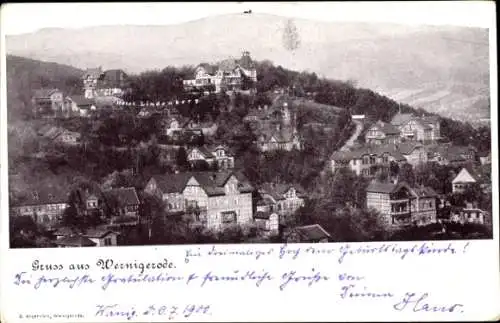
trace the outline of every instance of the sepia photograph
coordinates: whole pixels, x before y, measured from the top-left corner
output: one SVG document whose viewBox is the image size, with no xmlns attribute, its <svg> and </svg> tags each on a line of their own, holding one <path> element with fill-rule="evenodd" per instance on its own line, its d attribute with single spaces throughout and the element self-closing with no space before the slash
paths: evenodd
<svg viewBox="0 0 500 323">
<path fill-rule="evenodd" d="M 356 21 L 337 21 L 261 11 L 258 4 L 214 3 L 205 14 L 188 14 L 192 4 L 171 4 L 184 9 L 183 21 L 165 13 L 165 18 L 145 22 L 91 19 L 81 26 L 63 27 L 39 26 L 5 35 L 8 166 L 8 187 L 9 215 L 9 248 L 54 248 L 205 244 L 366 242 L 493 239 L 489 29 L 476 27 Z M 73 10 L 67 15 L 86 15 Z"/>
</svg>

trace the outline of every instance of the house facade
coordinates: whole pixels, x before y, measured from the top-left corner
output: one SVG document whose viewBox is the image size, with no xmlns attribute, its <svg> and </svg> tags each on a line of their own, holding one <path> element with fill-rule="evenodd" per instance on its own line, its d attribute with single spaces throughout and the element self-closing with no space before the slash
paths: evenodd
<svg viewBox="0 0 500 323">
<path fill-rule="evenodd" d="M 406 161 L 414 167 L 428 162 L 428 154 L 423 144 L 416 142 L 404 142 L 406 143 L 401 143 L 394 146 L 394 149 L 398 150 L 401 154 L 405 157 Z"/>
<path fill-rule="evenodd" d="M 397 113 L 391 121 L 391 124 L 400 130 L 400 136 L 406 140 L 414 141 L 418 141 L 423 143 L 434 142 L 441 139 L 440 130 L 440 119 L 436 116 L 426 116 L 418 117 L 412 114 L 406 113 Z"/>
<path fill-rule="evenodd" d="M 41 189 L 35 189 L 21 197 L 11 208 L 16 215 L 23 216 L 29 216 L 37 223 L 47 227 L 52 227 L 58 223 L 59 218 L 69 206 L 68 201 L 68 195 L 57 189 L 45 187 Z"/>
<path fill-rule="evenodd" d="M 454 145 L 447 144 L 443 145 L 428 145 L 426 149 L 428 153 L 428 160 L 431 161 L 436 162 L 441 165 L 448 165 L 457 166 L 470 164 L 474 164 L 476 160 L 476 149 L 472 147 L 464 146 L 460 146 Z"/>
<path fill-rule="evenodd" d="M 151 178 L 145 189 L 145 193 L 157 195 L 162 198 L 170 211 L 179 211 L 193 214 L 194 221 L 210 229 L 219 230 L 229 225 L 238 224 L 247 224 L 253 222 L 252 196 L 253 188 L 243 175 L 232 171 L 223 171 L 219 172 L 195 172 L 164 175 Z"/>
<path fill-rule="evenodd" d="M 64 145 L 68 145 L 72 146 L 79 145 L 81 141 L 81 135 L 79 132 L 75 132 L 67 130 L 63 130 L 55 139 L 55 141 L 59 143 Z"/>
<path fill-rule="evenodd" d="M 253 218 L 257 228 L 269 235 L 278 235 L 279 233 L 280 217 L 278 213 L 269 210 L 268 206 L 262 205 L 257 205 L 257 209 L 255 213 Z"/>
<path fill-rule="evenodd" d="M 436 222 L 436 202 L 437 194 L 430 188 L 426 187 L 416 188 L 411 188 L 406 182 L 394 183 L 389 183 L 371 182 L 366 190 L 366 202 L 368 208 L 372 208 L 380 212 L 381 221 L 386 228 L 391 229 L 395 229 L 413 224 L 420 225 L 424 225 Z"/>
<path fill-rule="evenodd" d="M 262 152 L 280 150 L 288 151 L 297 150 L 303 150 L 303 145 L 302 140 L 297 129 L 295 115 L 286 102 L 282 106 L 263 110 L 265 112 L 257 114 L 261 118 L 256 121 L 250 121 L 252 122 L 257 139 L 256 145 Z"/>
<path fill-rule="evenodd" d="M 123 70 L 117 69 L 103 71 L 102 67 L 87 69 L 83 75 L 82 78 L 84 85 L 84 97 L 88 99 L 93 99 L 97 97 L 115 96 L 119 97 L 123 95 L 128 76 Z"/>
<path fill-rule="evenodd" d="M 368 129 L 365 135 L 365 142 L 368 144 L 375 144 L 379 145 L 384 144 L 395 144 L 399 143 L 400 139 L 400 130 L 392 125 L 388 123 L 383 122 L 379 120 L 378 122 L 377 122 Z"/>
<path fill-rule="evenodd" d="M 491 214 L 488 212 L 483 210 L 476 207 L 470 203 L 467 203 L 467 206 L 462 208 L 454 208 L 450 213 L 450 221 L 452 222 L 464 224 L 471 223 L 478 224 L 487 225 L 491 224 Z"/>
<path fill-rule="evenodd" d="M 226 146 L 221 145 L 211 147 L 209 146 L 194 147 L 188 150 L 187 157 L 188 161 L 193 165 L 198 162 L 206 162 L 210 166 L 217 165 L 217 169 L 232 169 L 234 166 L 234 158 L 232 154 Z"/>
<path fill-rule="evenodd" d="M 116 188 L 109 190 L 103 192 L 106 202 L 107 206 L 111 212 L 111 224 L 118 223 L 116 222 L 135 224 L 139 221 L 139 211 L 140 201 L 135 188 L 133 187 L 129 187 L 123 188 Z"/>
<path fill-rule="evenodd" d="M 96 95 L 97 83 L 99 79 L 102 75 L 103 71 L 101 67 L 97 67 L 99 68 L 95 68 L 87 69 L 85 72 L 82 76 L 83 83 L 84 85 L 84 97 L 90 99 L 94 98 Z"/>
<path fill-rule="evenodd" d="M 330 241 L 331 235 L 322 227 L 318 224 L 309 225 L 296 227 L 292 229 L 289 233 L 286 238 L 286 243 L 326 243 Z"/>
<path fill-rule="evenodd" d="M 407 162 L 407 158 L 393 145 L 375 145 L 366 147 L 359 148 L 352 151 L 337 151 L 333 153 L 330 159 L 330 168 L 332 173 L 341 168 L 348 168 L 354 172 L 357 176 L 374 176 L 378 167 L 389 167 L 392 162 L 399 164 L 399 165 Z"/>
<path fill-rule="evenodd" d="M 291 184 L 263 183 L 258 191 L 261 197 L 261 201 L 259 201 L 258 207 L 260 206 L 263 211 L 270 212 L 275 212 L 282 216 L 290 215 L 297 211 L 301 207 L 305 205 L 306 194 L 303 188 L 296 184 Z"/>
<path fill-rule="evenodd" d="M 66 97 L 64 102 L 66 111 L 70 111 L 74 115 L 78 115 L 82 117 L 88 117 L 92 111 L 96 111 L 96 105 L 94 99 L 90 99 L 80 95 L 70 96 Z"/>
<path fill-rule="evenodd" d="M 455 193 L 461 193 L 465 192 L 468 188 L 471 188 L 476 185 L 479 185 L 479 182 L 475 172 L 472 171 L 472 169 L 468 169 L 464 167 L 460 171 L 455 177 L 452 181 L 452 192 Z"/>
<path fill-rule="evenodd" d="M 164 121 L 163 124 L 163 134 L 167 136 L 172 136 L 174 133 L 182 131 L 184 127 L 188 120 L 182 117 L 170 117 Z"/>
<path fill-rule="evenodd" d="M 36 117 L 43 117 L 50 118 L 55 117 L 62 113 L 63 109 L 64 97 L 62 91 L 55 89 L 38 89 L 40 90 L 35 90 L 32 99 L 33 111 Z"/>
<path fill-rule="evenodd" d="M 198 66 L 195 72 L 195 79 L 187 80 L 182 81 L 186 90 L 191 90 L 195 88 L 204 89 L 211 87 L 216 92 L 241 90 L 244 86 L 246 78 L 252 82 L 257 82 L 257 74 L 254 62 L 252 60 L 248 51 L 244 51 L 240 59 L 227 59 L 219 63 L 216 67 L 205 63 Z"/>
<path fill-rule="evenodd" d="M 111 230 L 101 229 L 90 229 L 85 233 L 85 237 L 94 242 L 96 247 L 117 246 L 118 244 L 118 235 L 120 234 Z"/>
<path fill-rule="evenodd" d="M 121 97 L 124 93 L 124 89 L 126 88 L 127 84 L 128 75 L 121 69 L 105 70 L 100 76 L 97 82 L 95 91 L 97 95 L 102 97 L 111 96 Z"/>
</svg>

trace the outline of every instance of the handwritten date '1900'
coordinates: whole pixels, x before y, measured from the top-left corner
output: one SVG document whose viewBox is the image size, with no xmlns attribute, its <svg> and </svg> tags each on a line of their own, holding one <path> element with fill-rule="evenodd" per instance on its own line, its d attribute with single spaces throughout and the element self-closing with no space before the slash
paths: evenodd
<svg viewBox="0 0 500 323">
<path fill-rule="evenodd" d="M 111 304 L 107 305 L 103 304 L 98 304 L 96 307 L 95 317 L 116 318 L 130 320 L 137 318 L 144 317 L 152 318 L 153 317 L 162 317 L 171 320 L 177 319 L 180 317 L 187 318 L 197 316 L 202 316 L 211 315 L 210 309 L 210 305 L 187 305 L 183 306 L 179 305 L 171 305 L 157 304 L 146 306 L 141 308 L 133 306 L 125 306 L 117 304 Z"/>
</svg>

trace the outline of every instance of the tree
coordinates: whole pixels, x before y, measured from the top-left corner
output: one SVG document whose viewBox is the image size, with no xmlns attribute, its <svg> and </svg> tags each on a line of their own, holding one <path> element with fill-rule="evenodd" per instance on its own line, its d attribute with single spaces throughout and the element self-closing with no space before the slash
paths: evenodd
<svg viewBox="0 0 500 323">
<path fill-rule="evenodd" d="M 189 169 L 190 168 L 189 161 L 188 161 L 186 149 L 182 146 L 178 149 L 176 157 L 176 165 L 178 166 L 181 171 L 185 171 Z"/>
<path fill-rule="evenodd" d="M 410 164 L 403 164 L 400 169 L 399 172 L 398 177 L 399 181 L 403 181 L 407 182 L 412 188 L 415 184 L 415 176 L 412 165 Z"/>
</svg>

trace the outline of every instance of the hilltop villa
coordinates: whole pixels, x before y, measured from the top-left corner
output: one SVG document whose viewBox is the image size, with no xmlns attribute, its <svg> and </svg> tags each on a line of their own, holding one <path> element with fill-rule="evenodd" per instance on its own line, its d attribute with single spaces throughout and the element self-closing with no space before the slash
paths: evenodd
<svg viewBox="0 0 500 323">
<path fill-rule="evenodd" d="M 216 92 L 237 90 L 241 90 L 244 86 L 245 79 L 253 82 L 257 82 L 257 74 L 254 62 L 252 60 L 248 51 L 244 51 L 242 57 L 239 59 L 227 59 L 214 66 L 206 63 L 203 63 L 198 66 L 195 71 L 195 79 L 185 80 L 183 81 L 184 87 L 188 91 L 196 88 L 203 89 L 207 89 L 211 87 Z"/>
</svg>

